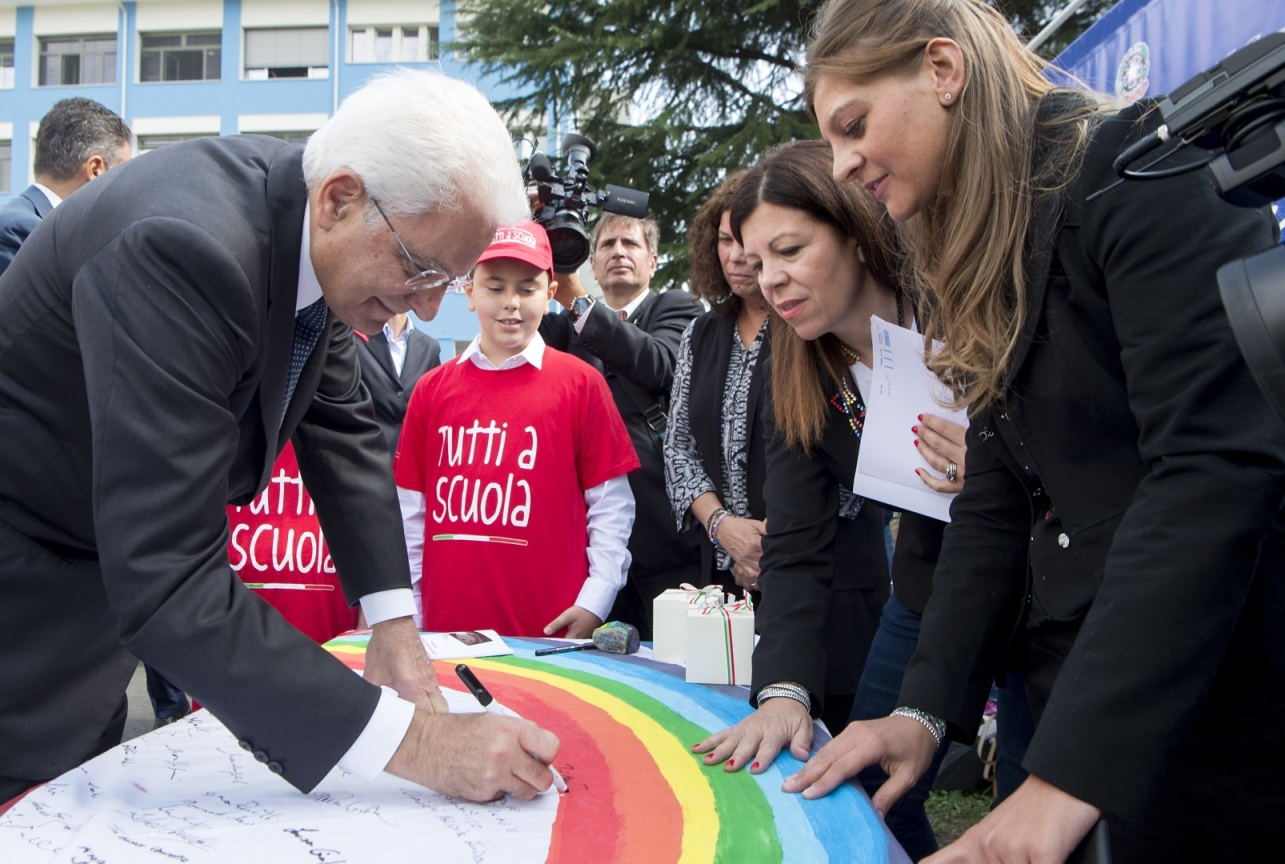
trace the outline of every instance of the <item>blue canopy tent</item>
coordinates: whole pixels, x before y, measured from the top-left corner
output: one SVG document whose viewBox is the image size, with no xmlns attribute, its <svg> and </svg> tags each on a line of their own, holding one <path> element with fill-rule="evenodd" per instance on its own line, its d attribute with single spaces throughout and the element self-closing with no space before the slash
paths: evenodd
<svg viewBox="0 0 1285 864">
<path fill-rule="evenodd" d="M 1285 29 L 1285 0 L 1121 0 L 1052 61 L 1054 65 L 1092 88 L 1130 101 L 1167 94 L 1200 72 L 1265 34 Z M 1277 216 L 1285 222 L 1285 202 L 1276 203 Z"/>
</svg>

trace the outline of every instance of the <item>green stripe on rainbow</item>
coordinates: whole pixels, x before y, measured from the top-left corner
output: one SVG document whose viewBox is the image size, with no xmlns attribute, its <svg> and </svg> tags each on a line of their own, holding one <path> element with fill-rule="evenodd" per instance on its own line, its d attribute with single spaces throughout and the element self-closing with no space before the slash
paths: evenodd
<svg viewBox="0 0 1285 864">
<path fill-rule="evenodd" d="M 783 773 L 775 766 L 759 777 L 705 766 L 689 745 L 749 713 L 747 703 L 734 691 L 688 684 L 669 667 L 644 660 L 575 654 L 545 659 L 531 656 L 538 643 L 514 638 L 516 656 L 468 660 L 498 701 L 559 736 L 563 747 L 554 762 L 572 790 L 559 798 L 555 821 L 546 840 L 545 864 L 626 864 L 690 864 L 757 862 L 801 864 L 830 861 L 888 864 L 894 844 L 863 795 L 846 788 L 814 802 L 777 792 Z M 342 635 L 324 646 L 349 668 L 362 672 L 369 630 Z M 450 662 L 433 662 L 440 685 L 462 692 Z"/>
<path fill-rule="evenodd" d="M 769 802 L 755 779 L 745 772 L 727 773 L 720 767 L 706 767 L 689 747 L 713 731 L 703 729 L 655 699 L 627 685 L 604 677 L 517 657 L 470 661 L 473 666 L 514 673 L 525 669 L 529 675 L 607 711 L 612 717 L 628 726 L 651 755 L 682 807 L 684 824 L 681 862 L 781 862 L 782 852 Z"/>
</svg>

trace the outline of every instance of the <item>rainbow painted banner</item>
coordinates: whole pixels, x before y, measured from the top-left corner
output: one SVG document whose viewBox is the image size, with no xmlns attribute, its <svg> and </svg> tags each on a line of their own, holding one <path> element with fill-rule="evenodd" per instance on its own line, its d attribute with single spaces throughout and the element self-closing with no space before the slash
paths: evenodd
<svg viewBox="0 0 1285 864">
<path fill-rule="evenodd" d="M 550 643 L 506 638 L 515 656 L 467 661 L 500 703 L 558 735 L 563 745 L 555 763 L 571 790 L 559 798 L 546 861 L 560 863 L 644 861 L 650 864 L 725 862 L 796 862 L 812 864 L 829 861 L 868 864 L 908 861 L 860 790 L 849 784 L 814 802 L 779 791 L 782 780 L 802 766 L 786 752 L 760 776 L 705 766 L 690 745 L 750 714 L 745 688 L 686 684 L 682 668 L 641 658 L 583 652 L 535 659 L 533 651 Z M 362 671 L 368 633 L 342 635 L 323 646 L 353 670 Z M 436 662 L 437 677 L 442 687 L 464 690 L 453 671 L 455 662 Z"/>
</svg>

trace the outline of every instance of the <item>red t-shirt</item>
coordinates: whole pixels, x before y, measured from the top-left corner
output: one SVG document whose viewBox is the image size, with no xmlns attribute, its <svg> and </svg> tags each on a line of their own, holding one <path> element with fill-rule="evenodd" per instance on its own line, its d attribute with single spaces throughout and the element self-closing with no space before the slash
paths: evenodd
<svg viewBox="0 0 1285 864">
<path fill-rule="evenodd" d="M 470 360 L 448 362 L 420 379 L 412 395 L 402 427 L 394 471 L 397 486 L 426 495 L 422 593 L 424 628 L 435 632 L 492 628 L 505 635 L 542 636 L 546 625 L 574 603 L 588 573 L 585 490 L 639 468 L 639 461 L 602 374 L 575 357 L 546 347 L 540 370 L 529 363 L 504 371 L 481 370 Z"/>
<path fill-rule="evenodd" d="M 272 467 L 272 477 L 266 489 L 247 506 L 228 506 L 230 564 L 237 574 L 289 622 L 319 644 L 357 626 L 357 610 L 348 606 L 311 500 L 302 482 L 292 444 L 288 443 Z"/>
</svg>

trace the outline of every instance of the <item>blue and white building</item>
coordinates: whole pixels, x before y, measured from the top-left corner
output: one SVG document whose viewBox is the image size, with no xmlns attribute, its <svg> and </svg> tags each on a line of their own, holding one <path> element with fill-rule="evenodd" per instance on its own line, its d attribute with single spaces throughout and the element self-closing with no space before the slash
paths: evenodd
<svg viewBox="0 0 1285 864">
<path fill-rule="evenodd" d="M 72 96 L 90 97 L 122 115 L 135 134 L 137 154 L 196 136 L 261 133 L 301 142 L 327 119 L 344 97 L 374 75 L 395 65 L 439 65 L 449 74 L 470 78 L 492 97 L 497 92 L 439 48 L 455 36 L 455 0 L 143 0 L 88 3 L 78 0 L 0 0 L 0 204 L 31 183 L 34 142 L 40 119 L 57 100 Z M 425 329 L 442 340 L 444 356 L 454 353 L 454 342 L 471 338 L 478 326 L 459 295 L 448 295 L 438 319 Z"/>
</svg>

